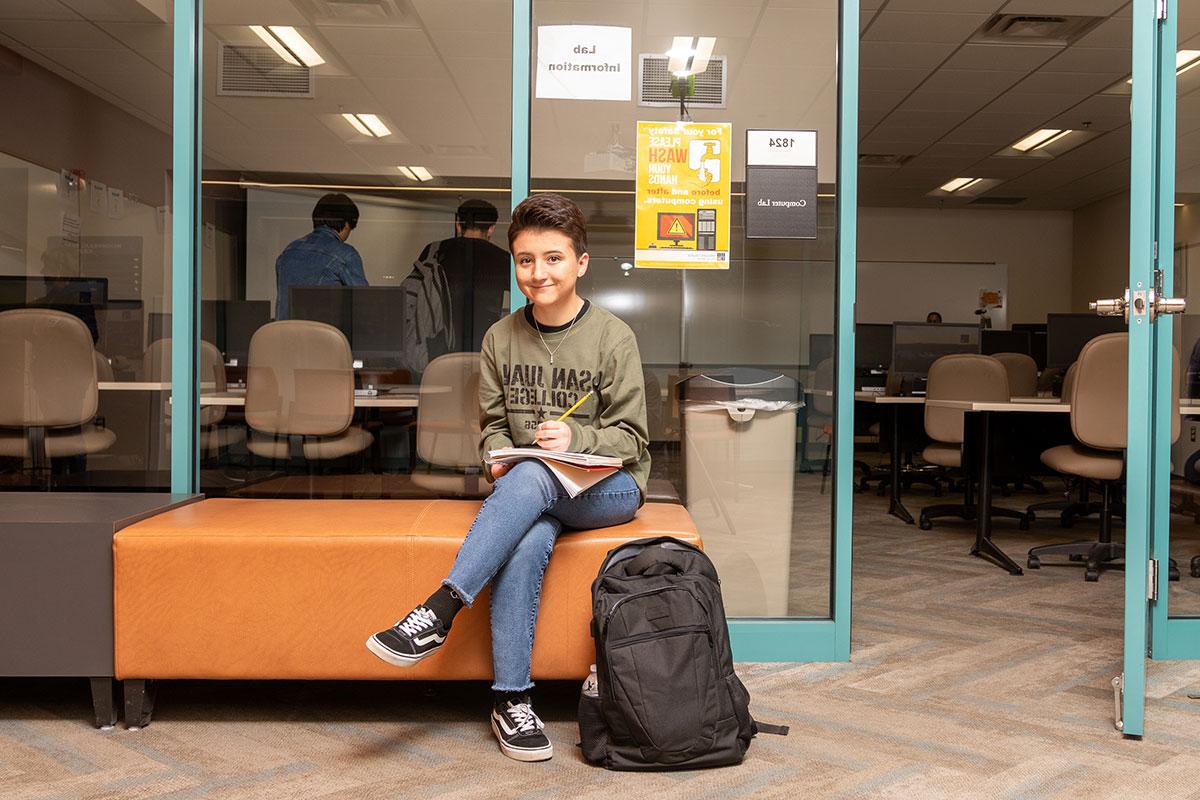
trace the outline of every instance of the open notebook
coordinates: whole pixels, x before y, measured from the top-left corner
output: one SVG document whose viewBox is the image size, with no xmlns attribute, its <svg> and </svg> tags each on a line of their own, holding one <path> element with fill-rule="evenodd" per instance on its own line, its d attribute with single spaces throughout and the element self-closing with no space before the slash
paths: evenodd
<svg viewBox="0 0 1200 800">
<path fill-rule="evenodd" d="M 534 458 L 543 462 L 554 473 L 569 496 L 573 498 L 592 486 L 600 482 L 622 466 L 620 458 L 583 453 L 550 451 L 537 448 L 525 448 L 507 448 L 489 451 L 487 460 L 488 464 L 503 463 L 513 463 L 525 459 Z"/>
</svg>

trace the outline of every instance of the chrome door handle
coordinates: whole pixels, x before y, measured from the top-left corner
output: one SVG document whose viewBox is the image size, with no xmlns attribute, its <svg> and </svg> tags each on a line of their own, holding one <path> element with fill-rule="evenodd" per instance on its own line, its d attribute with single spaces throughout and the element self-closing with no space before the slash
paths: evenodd
<svg viewBox="0 0 1200 800">
<path fill-rule="evenodd" d="M 1128 323 L 1129 297 L 1129 291 L 1126 289 L 1124 296 L 1119 298 L 1101 299 L 1089 303 L 1089 309 L 1095 313 L 1102 316 L 1123 316 Z"/>
<path fill-rule="evenodd" d="M 1187 309 L 1187 303 L 1186 298 L 1176 298 L 1160 297 L 1151 289 L 1150 296 L 1150 316 L 1151 322 L 1160 315 L 1172 315 L 1185 313 Z"/>
</svg>

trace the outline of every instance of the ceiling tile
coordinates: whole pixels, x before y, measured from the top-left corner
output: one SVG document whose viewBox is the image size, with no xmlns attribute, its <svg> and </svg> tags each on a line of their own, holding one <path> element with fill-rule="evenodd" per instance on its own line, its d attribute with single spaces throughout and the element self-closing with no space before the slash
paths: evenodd
<svg viewBox="0 0 1200 800">
<path fill-rule="evenodd" d="M 426 27 L 432 30 L 462 30 L 489 31 L 498 36 L 507 36 L 511 34 L 512 26 L 512 16 L 511 3 L 504 0 L 456 0 L 449 2 L 442 0 L 410 0 Z"/>
<path fill-rule="evenodd" d="M 944 67 L 954 69 L 1028 71 L 1035 69 L 1049 59 L 1056 55 L 1059 51 L 1053 48 L 1010 45 L 984 44 L 964 44 L 946 63 Z"/>
<path fill-rule="evenodd" d="M 1130 19 L 1115 17 L 1105 21 L 1074 43 L 1071 47 L 1080 48 L 1092 48 L 1097 47 L 1130 49 L 1132 40 L 1132 24 Z"/>
<path fill-rule="evenodd" d="M 918 12 L 969 12 L 991 14 L 995 12 L 1004 5 L 1007 0 L 890 0 L 887 5 L 889 11 Z"/>
<path fill-rule="evenodd" d="M 933 91 L 923 85 L 905 99 L 904 104 L 905 109 L 936 111 L 952 111 L 973 112 L 981 109 L 990 99 L 990 95 L 981 95 L 977 93 Z"/>
<path fill-rule="evenodd" d="M 863 42 L 860 51 L 860 65 L 864 68 L 897 68 L 930 70 L 937 66 L 956 49 L 952 44 L 930 44 L 911 42 Z"/>
<path fill-rule="evenodd" d="M 1045 93 L 1034 93 L 1020 92 L 1013 90 L 1002 95 L 988 105 L 985 110 L 992 113 L 1005 113 L 1009 112 L 1026 113 L 1039 113 L 1049 117 L 1059 114 L 1075 105 L 1079 99 L 1074 95 L 1064 95 Z"/>
<path fill-rule="evenodd" d="M 88 21 L 0 19 L 0 32 L 35 50 L 40 50 L 51 47 L 61 48 L 65 45 L 77 49 L 114 49 L 123 48 L 122 44 L 100 28 Z"/>
<path fill-rule="evenodd" d="M 911 69 L 889 69 L 868 68 L 860 70 L 860 90 L 875 90 L 908 92 L 915 88 L 924 78 L 930 74 L 927 70 Z"/>
<path fill-rule="evenodd" d="M 939 69 L 921 87 L 933 91 L 979 92 L 983 96 L 979 99 L 984 101 L 1018 83 L 1028 73 L 1015 71 L 968 70 Z"/>
<path fill-rule="evenodd" d="M 338 26 L 320 26 L 319 35 L 325 39 L 338 55 L 345 57 L 356 55 L 370 55 L 416 57 L 426 57 L 434 55 L 434 51 L 427 35 L 422 30 L 382 26 L 369 28 Z"/>
<path fill-rule="evenodd" d="M 1131 73 L 1131 51 L 1127 48 L 1095 48 L 1087 49 L 1071 47 L 1067 49 L 1046 64 L 1042 71 L 1049 73 L 1090 73 L 1107 76 L 1109 81 L 1116 77 Z"/>
<path fill-rule="evenodd" d="M 1054 15 L 1109 16 L 1127 4 L 1130 0 L 1011 0 L 1002 10 L 1007 14 Z"/>
<path fill-rule="evenodd" d="M 890 6 L 875 18 L 862 37 L 864 41 L 910 42 L 926 42 L 960 44 L 968 38 L 990 18 L 988 14 L 933 13 L 917 13 L 893 12 Z"/>
</svg>

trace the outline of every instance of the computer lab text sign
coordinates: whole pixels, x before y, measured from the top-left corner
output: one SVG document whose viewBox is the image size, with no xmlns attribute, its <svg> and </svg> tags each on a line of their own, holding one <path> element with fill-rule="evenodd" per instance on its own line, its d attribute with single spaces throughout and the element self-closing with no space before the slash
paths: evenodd
<svg viewBox="0 0 1200 800">
<path fill-rule="evenodd" d="M 632 73 L 632 46 L 631 29 L 626 27 L 583 25 L 538 26 L 537 33 L 537 56 L 536 97 L 546 99 L 600 100 L 627 101 L 631 99 Z"/>
<path fill-rule="evenodd" d="M 817 239 L 817 132 L 810 130 L 773 130 L 751 129 L 746 134 L 745 238 Z"/>
</svg>

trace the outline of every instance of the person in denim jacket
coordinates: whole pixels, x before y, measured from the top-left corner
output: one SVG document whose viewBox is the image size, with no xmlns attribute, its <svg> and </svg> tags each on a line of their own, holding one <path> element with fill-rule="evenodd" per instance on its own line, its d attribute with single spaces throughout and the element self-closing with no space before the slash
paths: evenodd
<svg viewBox="0 0 1200 800">
<path fill-rule="evenodd" d="M 288 244 L 276 261 L 277 293 L 275 319 L 280 320 L 288 319 L 288 303 L 289 291 L 292 286 L 312 286 L 329 285 L 368 286 L 361 258 L 357 250 L 346 242 L 358 222 L 359 214 L 357 206 L 347 195 L 340 193 L 329 193 L 320 198 L 312 212 L 313 232 Z"/>
</svg>

